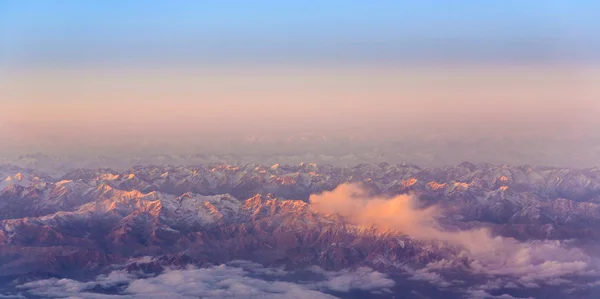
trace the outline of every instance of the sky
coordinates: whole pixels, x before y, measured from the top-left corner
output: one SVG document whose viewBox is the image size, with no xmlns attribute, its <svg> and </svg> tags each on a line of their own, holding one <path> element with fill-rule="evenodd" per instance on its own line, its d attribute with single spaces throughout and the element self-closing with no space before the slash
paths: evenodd
<svg viewBox="0 0 600 299">
<path fill-rule="evenodd" d="M 455 126 L 498 127 L 523 124 L 555 127 L 597 123 L 600 93 L 600 21 L 597 17 L 600 5 L 598 1 L 323 1 L 313 3 L 297 1 L 21 1 L 3 0 L 0 6 L 0 135 L 11 135 L 11 140 L 75 134 L 114 134 L 124 131 L 134 134 L 206 133 L 321 130 L 391 127 L 401 129 L 429 126 L 443 128 Z"/>
<path fill-rule="evenodd" d="M 0 61 L 5 65 L 20 67 L 34 65 L 60 66 L 78 64 L 179 64 L 220 62 L 257 64 L 266 63 L 387 63 L 394 61 L 443 59 L 480 60 L 576 60 L 596 58 L 600 43 L 600 22 L 597 17 L 600 6 L 596 1 L 451 1 L 322 1 L 315 3 L 300 1 L 114 1 L 19 1 L 5 0 L 0 3 Z"/>
</svg>

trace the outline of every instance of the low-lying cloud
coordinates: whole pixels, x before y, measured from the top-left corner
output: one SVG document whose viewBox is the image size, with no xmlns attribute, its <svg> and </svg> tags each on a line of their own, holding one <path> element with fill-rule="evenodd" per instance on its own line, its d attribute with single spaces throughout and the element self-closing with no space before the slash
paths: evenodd
<svg viewBox="0 0 600 299">
<path fill-rule="evenodd" d="M 461 246 L 473 253 L 479 253 L 493 251 L 499 243 L 503 242 L 502 238 L 493 238 L 487 229 L 481 229 L 465 231 L 445 231 L 439 227 L 436 218 L 439 214 L 439 208 L 431 207 L 423 209 L 418 209 L 418 202 L 413 196 L 405 195 L 400 195 L 390 199 L 381 197 L 370 197 L 359 186 L 351 184 L 342 184 L 332 191 L 309 197 L 314 209 L 320 212 L 330 214 L 338 214 L 351 223 L 361 226 L 373 226 L 386 230 L 395 230 L 419 240 L 427 240 L 446 241 L 452 244 Z"/>
<path fill-rule="evenodd" d="M 100 275 L 93 280 L 84 282 L 70 279 L 47 279 L 30 282 L 18 286 L 19 293 L 4 295 L 8 298 L 26 298 L 32 296 L 51 298 L 166 298 L 302 298 L 327 299 L 336 297 L 327 293 L 331 291 L 340 292 L 351 292 L 355 290 L 379 292 L 389 292 L 389 288 L 396 284 L 385 275 L 366 267 L 336 272 L 326 271 L 317 267 L 310 268 L 308 272 L 315 273 L 313 279 L 298 281 L 294 278 L 294 272 L 289 272 L 279 268 L 270 268 L 247 261 L 233 261 L 222 265 L 203 268 L 189 267 L 185 269 L 171 269 L 155 276 L 149 276 L 139 273 L 132 273 L 122 270 L 114 271 L 106 275 Z"/>
<path fill-rule="evenodd" d="M 428 281 L 440 287 L 456 286 L 456 282 L 446 279 L 439 274 L 447 270 L 464 270 L 472 273 L 507 278 L 495 286 L 483 286 L 488 289 L 517 288 L 539 288 L 540 284 L 553 285 L 567 285 L 573 281 L 563 277 L 586 277 L 599 275 L 600 263 L 597 258 L 591 257 L 579 248 L 570 247 L 567 243 L 559 241 L 541 241 L 521 242 L 511 238 L 493 236 L 488 229 L 458 230 L 447 230 L 441 227 L 437 219 L 442 213 L 437 207 L 420 208 L 418 200 L 411 195 L 400 195 L 392 198 L 372 197 L 357 185 L 344 184 L 331 191 L 309 197 L 312 208 L 320 213 L 341 215 L 348 222 L 355 225 L 395 231 L 421 241 L 444 242 L 457 251 L 444 259 L 430 263 L 421 269 L 403 268 L 411 275 L 411 279 Z"/>
</svg>

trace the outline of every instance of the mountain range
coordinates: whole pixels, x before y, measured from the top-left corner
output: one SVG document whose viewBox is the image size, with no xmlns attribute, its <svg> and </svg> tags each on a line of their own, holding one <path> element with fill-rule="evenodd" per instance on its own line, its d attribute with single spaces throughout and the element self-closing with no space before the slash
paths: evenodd
<svg viewBox="0 0 600 299">
<path fill-rule="evenodd" d="M 350 167 L 305 163 L 297 165 L 231 165 L 218 163 L 177 166 L 138 165 L 126 170 L 87 168 L 43 172 L 6 163 L 0 169 L 0 279 L 4 283 L 7 296 L 43 297 L 48 295 L 31 292 L 27 283 L 56 279 L 93 280 L 120 267 L 124 273 L 142 273 L 148 277 L 158 277 L 167 271 L 182 271 L 191 266 L 206 270 L 240 260 L 287 272 L 320 267 L 320 274 L 370 269 L 394 282 L 385 292 L 347 293 L 331 288 L 324 293 L 340 297 L 362 296 L 408 298 L 593 298 L 599 295 L 600 269 L 597 256 L 600 222 L 600 168 L 585 169 L 479 164 L 465 163 L 449 167 L 425 168 L 409 164 L 361 164 Z M 386 202 L 410 199 L 411 207 L 396 216 L 407 219 L 433 208 L 437 211 L 426 223 L 396 225 L 394 219 L 367 219 L 362 212 L 372 208 L 372 198 Z M 317 208 L 317 200 L 324 204 L 344 187 L 355 193 L 341 194 L 351 199 L 355 194 L 366 201 L 343 202 L 361 211 L 339 212 Z M 416 292 L 409 296 L 397 295 L 408 288 Z"/>
</svg>

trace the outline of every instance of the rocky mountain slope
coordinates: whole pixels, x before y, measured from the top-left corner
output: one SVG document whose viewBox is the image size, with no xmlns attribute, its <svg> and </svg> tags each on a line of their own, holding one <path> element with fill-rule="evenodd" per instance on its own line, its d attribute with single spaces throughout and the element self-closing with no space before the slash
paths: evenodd
<svg viewBox="0 0 600 299">
<path fill-rule="evenodd" d="M 446 230 L 470 230 L 487 227 L 496 236 L 510 237 L 523 242 L 545 241 L 592 243 L 600 238 L 600 169 L 572 169 L 463 163 L 457 166 L 441 168 L 421 168 L 415 165 L 365 164 L 347 168 L 303 163 L 299 165 L 255 165 L 235 166 L 220 164 L 185 166 L 139 166 L 119 172 L 108 169 L 76 169 L 57 178 L 51 174 L 8 165 L 0 166 L 0 271 L 4 278 L 45 274 L 80 278 L 98 273 L 110 266 L 145 256 L 157 257 L 160 261 L 153 264 L 132 264 L 133 269 L 160 269 L 163 264 L 216 264 L 238 259 L 250 260 L 266 265 L 294 268 L 316 265 L 333 270 L 366 265 L 387 273 L 399 273 L 400 269 L 417 268 L 450 260 L 464 260 L 467 265 L 472 257 L 462 255 L 460 248 L 440 242 L 419 240 L 400 231 L 354 225 L 339 215 L 322 213 L 312 208 L 309 197 L 335 188 L 344 183 L 360 184 L 370 195 L 390 197 L 409 193 L 417 199 L 420 207 L 437 206 L 444 212 L 439 216 L 439 224 Z"/>
</svg>

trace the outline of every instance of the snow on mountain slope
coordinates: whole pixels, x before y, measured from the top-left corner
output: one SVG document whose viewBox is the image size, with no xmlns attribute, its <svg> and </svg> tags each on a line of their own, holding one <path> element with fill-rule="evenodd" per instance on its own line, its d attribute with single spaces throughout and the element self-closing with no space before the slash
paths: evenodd
<svg viewBox="0 0 600 299">
<path fill-rule="evenodd" d="M 468 231 L 487 227 L 495 237 L 514 241 L 502 244 L 520 250 L 530 259 L 525 247 L 510 244 L 543 244 L 535 248 L 562 248 L 573 242 L 588 242 L 600 239 L 600 175 L 596 169 L 570 169 L 464 163 L 453 167 L 425 168 L 404 164 L 365 164 L 347 168 L 304 163 L 299 165 L 255 165 L 234 166 L 223 164 L 184 166 L 138 166 L 122 171 L 107 169 L 81 169 L 69 172 L 59 178 L 5 165 L 0 170 L 9 177 L 0 190 L 0 272 L 5 275 L 41 271 L 63 275 L 72 271 L 95 271 L 116 262 L 142 256 L 176 256 L 184 254 L 194 261 L 221 263 L 236 259 L 246 259 L 266 264 L 283 265 L 292 267 L 318 265 L 332 270 L 365 265 L 387 273 L 411 273 L 422 278 L 440 275 L 446 270 L 431 267 L 448 263 L 471 274 L 478 261 L 452 244 L 419 240 L 401 232 L 373 227 L 356 226 L 338 214 L 325 214 L 315 211 L 308 200 L 309 196 L 331 190 L 344 183 L 355 183 L 364 187 L 366 194 L 387 197 L 407 193 L 417 198 L 420 209 L 434 205 L 440 208 L 439 226 L 446 231 Z M 592 267 L 592 258 L 582 271 Z"/>
</svg>

